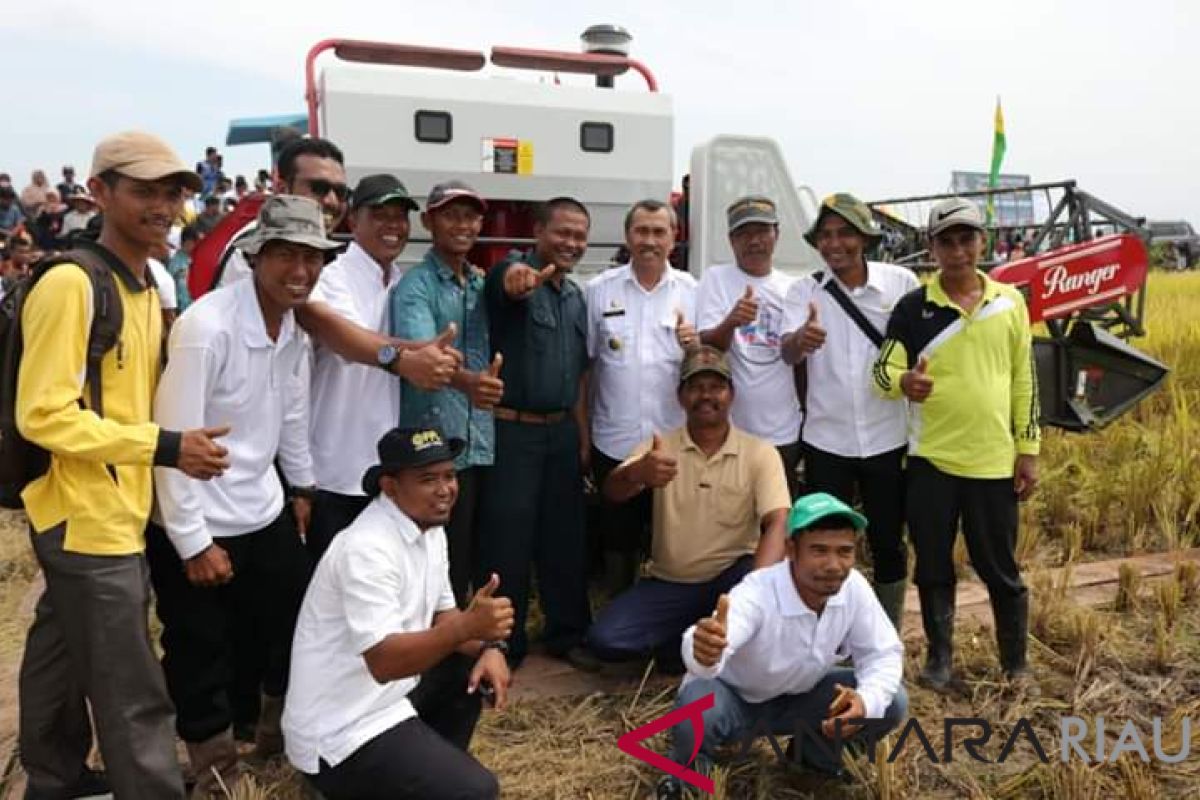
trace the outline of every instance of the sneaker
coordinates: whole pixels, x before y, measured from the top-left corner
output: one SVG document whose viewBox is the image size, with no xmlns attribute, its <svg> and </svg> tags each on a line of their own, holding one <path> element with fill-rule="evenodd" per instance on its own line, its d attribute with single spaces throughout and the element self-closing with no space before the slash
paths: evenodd
<svg viewBox="0 0 1200 800">
<path fill-rule="evenodd" d="M 661 778 L 656 787 L 655 794 L 655 800 L 682 800 L 683 796 L 683 790 L 679 781 L 672 776 L 665 776 Z"/>
</svg>

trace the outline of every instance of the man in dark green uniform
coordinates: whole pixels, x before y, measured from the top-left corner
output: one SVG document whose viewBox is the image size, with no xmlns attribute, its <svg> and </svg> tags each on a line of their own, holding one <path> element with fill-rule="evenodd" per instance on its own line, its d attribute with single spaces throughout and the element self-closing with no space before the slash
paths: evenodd
<svg viewBox="0 0 1200 800">
<path fill-rule="evenodd" d="M 531 565 L 536 564 L 540 599 L 545 619 L 543 640 L 549 653 L 585 667 L 596 664 L 579 645 L 590 623 L 585 570 L 585 517 L 580 455 L 590 450 L 581 384 L 587 367 L 585 302 L 581 289 L 566 276 L 586 251 L 590 219 L 585 207 L 573 198 L 554 198 L 541 207 L 535 226 L 536 243 L 531 251 L 511 253 L 488 273 L 484 288 L 492 352 L 503 352 L 503 398 L 493 412 L 495 423 L 495 461 L 483 482 L 480 512 L 480 573 L 483 577 L 494 571 L 500 576 L 499 593 L 510 597 L 517 613 L 510 645 L 510 662 L 516 667 L 527 653 L 526 623 Z"/>
</svg>

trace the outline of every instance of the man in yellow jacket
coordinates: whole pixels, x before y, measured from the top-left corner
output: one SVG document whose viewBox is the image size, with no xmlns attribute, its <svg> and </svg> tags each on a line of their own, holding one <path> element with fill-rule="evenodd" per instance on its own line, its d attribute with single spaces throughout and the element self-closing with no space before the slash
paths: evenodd
<svg viewBox="0 0 1200 800">
<path fill-rule="evenodd" d="M 978 208 L 970 201 L 955 197 L 932 208 L 929 224 L 930 250 L 940 269 L 932 282 L 904 296 L 894 308 L 873 374 L 877 389 L 886 397 L 910 400 L 906 518 L 916 557 L 915 573 L 929 652 L 920 680 L 935 688 L 945 688 L 951 677 L 955 584 L 953 545 L 961 521 L 972 565 L 987 587 L 993 608 L 1001 665 L 1006 676 L 1034 691 L 1026 661 L 1028 598 L 1014 555 L 1018 524 L 1018 501 L 1030 496 L 1037 483 L 1036 457 L 1040 446 L 1039 409 L 1028 313 L 1018 290 L 993 281 L 977 268 L 987 236 Z"/>
<path fill-rule="evenodd" d="M 110 790 L 118 797 L 182 798 L 183 785 L 175 753 L 172 709 L 148 633 L 148 572 L 144 557 L 144 528 L 151 510 L 151 465 L 176 467 L 192 477 L 208 480 L 226 467 L 226 451 L 214 441 L 223 430 L 166 431 L 150 421 L 152 402 L 161 364 L 162 322 L 158 296 L 146 267 L 153 249 L 162 243 L 183 201 L 184 187 L 199 188 L 198 179 L 163 141 L 144 133 L 128 132 L 106 138 L 96 147 L 89 188 L 105 212 L 102 231 L 90 254 L 111 269 L 123 317 L 117 342 L 102 358 L 98 373 L 103 409 L 95 409 L 86 356 L 94 307 L 92 279 L 82 266 L 67 262 L 45 271 L 25 299 L 20 316 L 24 347 L 18 375 L 16 423 L 25 439 L 49 452 L 49 469 L 22 492 L 35 553 L 47 583 L 29 632 L 20 673 L 20 757 L 30 782 L 26 798 L 78 797 Z M 85 764 L 92 745 L 92 719 L 108 775 L 90 771 Z"/>
</svg>

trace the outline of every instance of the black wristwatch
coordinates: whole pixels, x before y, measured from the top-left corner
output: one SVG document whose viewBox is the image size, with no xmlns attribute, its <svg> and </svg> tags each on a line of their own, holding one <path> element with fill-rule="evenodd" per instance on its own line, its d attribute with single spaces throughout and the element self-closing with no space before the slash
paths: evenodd
<svg viewBox="0 0 1200 800">
<path fill-rule="evenodd" d="M 395 363 L 400 357 L 400 351 L 392 344 L 388 343 L 381 346 L 377 352 L 376 357 L 378 366 L 386 371 L 391 372 Z"/>
<path fill-rule="evenodd" d="M 509 647 L 507 641 L 503 640 L 484 640 L 479 653 L 480 658 L 488 649 L 495 649 L 503 655 L 509 654 Z"/>
</svg>

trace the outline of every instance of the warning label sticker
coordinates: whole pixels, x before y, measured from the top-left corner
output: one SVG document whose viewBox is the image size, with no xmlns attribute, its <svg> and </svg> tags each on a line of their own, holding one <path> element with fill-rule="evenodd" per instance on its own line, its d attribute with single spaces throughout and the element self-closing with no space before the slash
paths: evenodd
<svg viewBox="0 0 1200 800">
<path fill-rule="evenodd" d="M 487 173 L 528 175 L 533 173 L 533 143 L 529 140 L 519 140 L 515 138 L 484 138 L 481 142 L 481 172 Z"/>
</svg>

